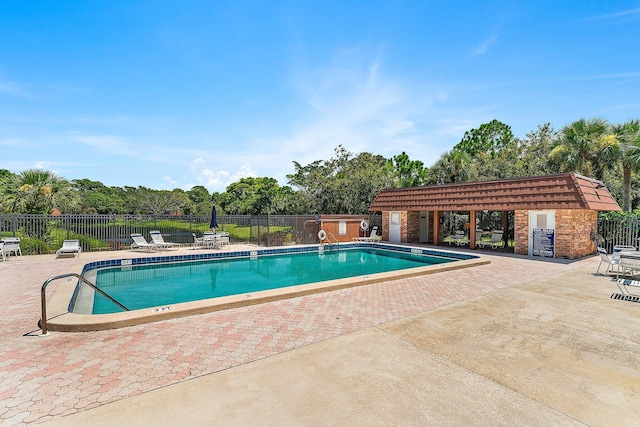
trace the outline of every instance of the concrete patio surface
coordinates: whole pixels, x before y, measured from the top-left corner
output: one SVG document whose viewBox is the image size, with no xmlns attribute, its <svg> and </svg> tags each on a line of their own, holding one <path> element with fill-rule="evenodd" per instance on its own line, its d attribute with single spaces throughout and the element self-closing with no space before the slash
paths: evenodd
<svg viewBox="0 0 640 427">
<path fill-rule="evenodd" d="M 53 333 L 41 338 L 37 333 L 39 287 L 46 278 L 96 257 L 128 257 L 129 253 L 82 254 L 85 259 L 55 260 L 49 256 L 26 257 L 0 264 L 0 307 L 9 319 L 1 327 L 0 374 L 0 420 L 5 426 L 38 423 L 49 426 L 154 425 L 539 425 L 640 426 L 640 304 L 610 298 L 617 288 L 610 277 L 594 276 L 599 260 L 595 257 L 572 262 L 549 261 L 484 252 L 493 261 L 489 265 L 398 280 L 123 329 L 90 333 Z"/>
</svg>

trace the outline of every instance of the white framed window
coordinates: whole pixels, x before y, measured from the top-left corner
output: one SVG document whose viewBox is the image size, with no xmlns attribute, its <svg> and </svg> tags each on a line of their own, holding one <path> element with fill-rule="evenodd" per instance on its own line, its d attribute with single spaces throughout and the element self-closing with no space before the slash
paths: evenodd
<svg viewBox="0 0 640 427">
<path fill-rule="evenodd" d="M 391 212 L 390 217 L 390 221 L 391 225 L 400 225 L 401 219 L 401 217 L 400 212 Z"/>
<path fill-rule="evenodd" d="M 339 235 L 346 235 L 347 233 L 347 225 L 346 221 L 339 221 Z"/>
</svg>

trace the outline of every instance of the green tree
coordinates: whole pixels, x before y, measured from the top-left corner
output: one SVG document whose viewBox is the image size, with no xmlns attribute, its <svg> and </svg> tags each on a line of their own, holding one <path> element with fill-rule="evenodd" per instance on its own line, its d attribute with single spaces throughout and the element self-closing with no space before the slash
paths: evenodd
<svg viewBox="0 0 640 427">
<path fill-rule="evenodd" d="M 72 185 L 76 189 L 81 200 L 81 209 L 83 213 L 106 214 L 118 214 L 126 212 L 125 206 L 125 202 L 119 192 L 117 187 L 108 187 L 98 181 L 94 181 L 87 179 L 78 179 L 72 181 Z"/>
<path fill-rule="evenodd" d="M 527 134 L 525 139 L 521 141 L 521 147 L 520 156 L 517 162 L 516 171 L 516 176 L 521 177 L 546 175 L 560 172 L 558 168 L 549 161 L 549 155 L 552 145 L 558 138 L 558 133 L 553 128 L 549 122 L 539 126 L 538 129 Z"/>
<path fill-rule="evenodd" d="M 454 151 L 459 151 L 467 154 L 471 156 L 475 156 L 480 153 L 487 153 L 493 158 L 506 149 L 510 149 L 517 142 L 509 126 L 495 119 L 490 122 L 483 124 L 478 128 L 465 132 L 461 142 L 454 147 Z"/>
<path fill-rule="evenodd" d="M 188 201 L 188 197 L 184 191 L 180 189 L 176 189 L 172 191 L 164 190 L 154 190 L 144 187 L 138 187 L 137 196 L 139 200 L 138 204 L 141 214 L 165 215 L 180 212 L 182 208 Z"/>
<path fill-rule="evenodd" d="M 608 141 L 603 141 L 603 137 L 607 137 L 609 130 L 609 125 L 607 121 L 599 118 L 588 120 L 583 118 L 566 126 L 560 131 L 559 138 L 553 145 L 548 158 L 558 167 L 561 172 L 568 172 L 573 171 L 602 180 L 606 167 L 615 157 L 613 145 Z"/>
<path fill-rule="evenodd" d="M 440 157 L 429 169 L 429 184 L 438 185 L 460 182 L 466 182 L 468 178 L 467 171 L 468 173 L 467 162 L 468 155 L 450 150 L 452 151 L 447 151 L 440 155 Z"/>
<path fill-rule="evenodd" d="M 306 213 L 312 213 L 341 214 L 339 213 L 358 214 L 365 213 L 378 192 L 383 189 L 394 185 L 394 174 L 388 166 L 388 161 L 384 157 L 365 152 L 359 154 L 355 156 L 340 145 L 334 151 L 334 156 L 328 160 L 317 160 L 305 166 L 294 161 L 295 173 L 287 176 L 290 185 L 297 188 L 300 205 L 306 206 Z"/>
<path fill-rule="evenodd" d="M 461 141 L 451 151 L 443 153 L 433 166 L 429 170 L 428 179 L 429 183 L 436 184 L 454 183 L 507 178 L 517 176 L 517 165 L 522 152 L 519 140 L 515 138 L 509 126 L 497 120 L 482 124 L 479 128 L 467 131 Z"/>
<path fill-rule="evenodd" d="M 613 129 L 618 144 L 623 175 L 622 183 L 623 199 L 623 211 L 631 211 L 631 190 L 632 172 L 636 172 L 640 171 L 640 120 L 630 120 L 622 125 L 615 125 Z"/>
<path fill-rule="evenodd" d="M 38 169 L 28 169 L 16 175 L 6 175 L 0 178 L 0 205 L 5 212 L 12 213 L 21 213 L 44 214 L 50 213 L 54 208 L 64 213 L 75 213 L 81 204 L 76 192 L 69 182 L 52 172 Z"/>
<path fill-rule="evenodd" d="M 186 192 L 188 196 L 190 202 L 185 209 L 185 213 L 199 215 L 208 215 L 211 211 L 212 200 L 212 196 L 205 187 L 198 185 L 200 186 L 195 186 Z"/>
<path fill-rule="evenodd" d="M 388 160 L 386 166 L 394 172 L 396 176 L 397 186 L 404 187 L 404 188 L 424 185 L 427 181 L 428 177 L 428 168 L 425 167 L 423 162 L 418 160 L 411 160 L 407 154 L 403 151 L 400 155 L 396 155 L 392 159 Z"/>
<path fill-rule="evenodd" d="M 273 202 L 281 195 L 279 192 L 279 185 L 275 179 L 266 177 L 257 178 L 253 177 L 242 178 L 239 182 L 230 184 L 226 189 L 226 192 L 221 195 L 219 202 L 224 212 L 228 214 L 234 214 L 241 215 L 252 214 L 259 215 L 274 214 L 277 209 Z"/>
</svg>

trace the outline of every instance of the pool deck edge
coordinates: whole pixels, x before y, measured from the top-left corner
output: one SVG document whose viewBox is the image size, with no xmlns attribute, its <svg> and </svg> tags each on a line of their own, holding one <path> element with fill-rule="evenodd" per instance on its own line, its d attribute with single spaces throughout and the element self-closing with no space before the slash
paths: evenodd
<svg viewBox="0 0 640 427">
<path fill-rule="evenodd" d="M 488 258 L 480 256 L 476 258 L 398 271 L 381 273 L 327 281 L 251 293 L 162 306 L 117 313 L 95 315 L 70 313 L 67 308 L 75 287 L 67 286 L 60 286 L 47 304 L 47 329 L 52 331 L 67 332 L 85 332 L 120 328 L 224 310 L 248 306 L 324 292 L 329 292 L 352 287 L 368 285 L 382 282 L 488 264 L 492 261 Z"/>
</svg>

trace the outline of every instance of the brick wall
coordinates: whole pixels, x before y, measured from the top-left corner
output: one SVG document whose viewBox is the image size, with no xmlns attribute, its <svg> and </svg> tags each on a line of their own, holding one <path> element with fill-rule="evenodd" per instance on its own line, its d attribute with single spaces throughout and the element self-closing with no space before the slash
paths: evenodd
<svg viewBox="0 0 640 427">
<path fill-rule="evenodd" d="M 592 235 L 595 231 L 597 227 L 597 212 L 590 210 L 560 209 L 555 211 L 555 254 L 556 258 L 560 258 L 575 259 L 595 253 L 595 246 L 592 240 Z M 529 227 L 529 211 L 514 211 L 515 241 L 515 247 L 514 251 L 516 254 L 527 255 L 528 251 Z"/>
<path fill-rule="evenodd" d="M 419 243 L 420 221 L 420 212 L 416 211 L 410 211 L 402 214 L 404 218 L 406 213 L 406 222 L 403 219 L 403 223 L 407 224 L 406 229 L 406 240 L 402 240 L 402 242 L 413 243 Z M 405 237 L 405 235 L 402 236 Z"/>
<path fill-rule="evenodd" d="M 597 227 L 597 212 L 589 210 L 575 210 L 566 209 L 562 210 L 556 210 L 556 257 L 572 259 L 583 257 L 595 253 L 595 246 L 592 240 L 592 235 L 595 231 Z"/>
<path fill-rule="evenodd" d="M 387 211 L 383 211 L 382 214 L 382 231 L 381 229 L 382 240 L 387 241 L 389 240 L 389 221 L 390 213 Z"/>
<path fill-rule="evenodd" d="M 528 255 L 529 217 L 529 211 L 517 210 L 514 213 L 514 241 L 515 239 L 514 253 L 522 255 Z"/>
</svg>

